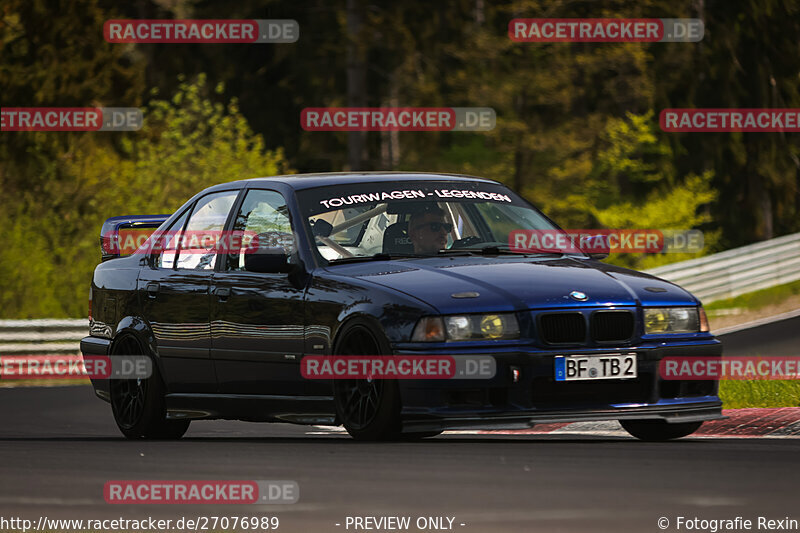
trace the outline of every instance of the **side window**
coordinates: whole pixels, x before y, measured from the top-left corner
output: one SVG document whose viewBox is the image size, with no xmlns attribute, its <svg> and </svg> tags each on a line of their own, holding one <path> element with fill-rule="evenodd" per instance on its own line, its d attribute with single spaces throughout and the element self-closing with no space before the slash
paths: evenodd
<svg viewBox="0 0 800 533">
<path fill-rule="evenodd" d="M 158 268 L 172 269 L 174 267 L 176 258 L 178 245 L 184 225 L 188 216 L 189 210 L 187 209 L 184 214 L 163 232 L 156 243 L 160 248 L 156 256 L 154 256 L 154 265 Z"/>
<path fill-rule="evenodd" d="M 176 268 L 181 269 L 206 270 L 214 270 L 219 250 L 218 242 L 220 241 L 226 220 L 232 206 L 238 194 L 238 191 L 223 191 L 205 196 L 196 203 L 179 244 L 178 257 L 176 261 Z"/>
<path fill-rule="evenodd" d="M 228 266 L 228 270 L 244 270 L 245 260 L 245 254 L 254 250 L 253 242 L 255 238 L 259 248 L 282 247 L 288 256 L 295 252 L 295 242 L 289 213 L 285 200 L 281 194 L 274 191 L 253 189 L 248 192 L 236 217 L 233 229 L 235 234 L 241 234 L 241 244 L 238 249 L 232 250 Z"/>
</svg>

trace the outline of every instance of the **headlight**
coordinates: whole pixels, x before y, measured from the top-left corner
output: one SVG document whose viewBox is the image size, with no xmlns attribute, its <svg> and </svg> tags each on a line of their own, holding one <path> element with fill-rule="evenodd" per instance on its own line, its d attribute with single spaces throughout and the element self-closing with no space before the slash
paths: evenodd
<svg viewBox="0 0 800 533">
<path fill-rule="evenodd" d="M 490 340 L 513 339 L 519 337 L 519 326 L 515 315 L 507 312 L 502 314 L 468 315 L 460 315 L 441 317 L 426 317 L 421 319 L 415 328 L 411 340 L 417 342 L 445 341 Z"/>
<path fill-rule="evenodd" d="M 452 341 L 513 339 L 519 337 L 519 327 L 515 314 L 488 314 L 484 315 L 464 315 L 444 317 L 444 321 L 448 340 Z"/>
<path fill-rule="evenodd" d="M 675 308 L 644 308 L 644 324 L 645 334 L 674 333 L 695 333 L 701 331 L 700 325 L 700 318 L 697 307 L 679 307 Z"/>
</svg>

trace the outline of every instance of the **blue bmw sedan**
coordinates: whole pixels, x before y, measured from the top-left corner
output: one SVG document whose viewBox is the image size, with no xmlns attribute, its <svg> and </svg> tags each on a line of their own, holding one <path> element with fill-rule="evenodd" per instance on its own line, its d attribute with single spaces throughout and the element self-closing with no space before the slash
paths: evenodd
<svg viewBox="0 0 800 533">
<path fill-rule="evenodd" d="M 513 250 L 509 236 L 516 231 L 560 231 L 556 225 L 523 198 L 496 181 L 457 175 L 376 172 L 280 176 L 223 183 L 200 192 L 170 216 L 115 217 L 106 222 L 101 239 L 104 260 L 95 270 L 91 287 L 90 335 L 80 343 L 84 355 L 117 356 L 144 355 L 152 360 L 152 373 L 145 379 L 92 379 L 97 396 L 109 402 L 118 427 L 127 438 L 180 438 L 193 420 L 222 419 L 343 426 L 355 439 L 380 440 L 429 437 L 448 429 L 528 428 L 538 423 L 618 420 L 630 434 L 644 440 L 668 440 L 692 434 L 704 421 L 722 418 L 717 381 L 663 379 L 658 364 L 666 357 L 720 357 L 722 347 L 709 330 L 701 302 L 682 288 L 650 275 L 606 264 L 596 255 L 575 251 Z M 381 379 L 361 375 L 334 379 L 307 379 L 301 368 L 304 359 L 355 355 L 464 358 L 476 355 L 493 358 L 493 373 L 483 379 Z M 163 245 L 142 247 L 125 256 L 118 246 L 122 234 L 138 226 L 158 227 L 148 240 Z M 198 232 L 245 235 L 223 247 L 202 240 L 186 244 Z M 247 236 L 257 236 L 257 247 L 248 242 Z"/>
</svg>

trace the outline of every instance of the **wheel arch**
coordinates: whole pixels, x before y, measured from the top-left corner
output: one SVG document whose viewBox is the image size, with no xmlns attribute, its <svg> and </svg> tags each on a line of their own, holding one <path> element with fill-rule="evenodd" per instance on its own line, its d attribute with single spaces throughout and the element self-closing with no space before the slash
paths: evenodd
<svg viewBox="0 0 800 533">
<path fill-rule="evenodd" d="M 143 348 L 144 354 L 150 356 L 153 362 L 158 368 L 161 383 L 165 386 L 164 376 L 161 359 L 158 354 L 157 345 L 154 333 L 147 322 L 142 318 L 134 316 L 127 316 L 118 323 L 109 350 L 109 355 L 113 354 L 120 341 L 128 337 L 134 337 L 139 344 Z"/>
<path fill-rule="evenodd" d="M 337 329 L 334 335 L 332 345 L 332 354 L 337 354 L 348 335 L 359 328 L 363 328 L 369 331 L 373 336 L 378 344 L 378 348 L 382 353 L 387 355 L 392 353 L 392 349 L 391 344 L 379 320 L 373 316 L 360 313 L 351 316 L 344 320 Z"/>
<path fill-rule="evenodd" d="M 127 316 L 120 320 L 115 329 L 115 333 L 110 348 L 112 354 L 119 340 L 127 336 L 133 336 L 148 353 L 144 355 L 151 355 L 156 361 L 158 358 L 158 354 L 155 336 L 148 323 L 139 317 L 131 316 Z"/>
</svg>

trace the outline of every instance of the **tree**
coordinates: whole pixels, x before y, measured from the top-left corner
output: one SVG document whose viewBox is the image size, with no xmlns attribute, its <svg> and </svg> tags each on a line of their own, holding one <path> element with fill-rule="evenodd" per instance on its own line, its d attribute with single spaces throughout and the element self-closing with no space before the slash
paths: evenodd
<svg viewBox="0 0 800 533">
<path fill-rule="evenodd" d="M 195 83 L 182 82 L 172 100 L 153 100 L 144 112 L 147 127 L 120 140 L 121 149 L 91 141 L 91 134 L 75 143 L 71 153 L 57 162 L 60 188 L 58 195 L 62 203 L 74 209 L 53 212 L 45 202 L 7 211 L 0 218 L 0 226 L 11 231 L 5 247 L 12 253 L 0 255 L 0 271 L 4 277 L 4 289 L 0 294 L 1 314 L 6 317 L 83 316 L 92 271 L 99 259 L 98 238 L 103 220 L 114 215 L 170 213 L 203 188 L 222 182 L 288 172 L 282 150 L 265 151 L 263 139 L 252 131 L 233 100 L 226 105 L 213 101 L 204 78 L 200 77 Z M 218 96 L 223 90 L 219 85 L 213 92 Z"/>
</svg>

